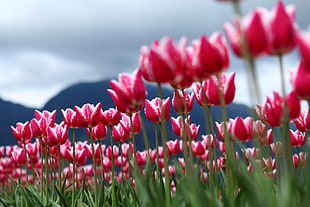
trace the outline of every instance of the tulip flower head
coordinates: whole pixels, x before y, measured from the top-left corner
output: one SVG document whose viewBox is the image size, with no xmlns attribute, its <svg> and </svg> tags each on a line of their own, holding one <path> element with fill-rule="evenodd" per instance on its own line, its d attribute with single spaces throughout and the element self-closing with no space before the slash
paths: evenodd
<svg viewBox="0 0 310 207">
<path fill-rule="evenodd" d="M 167 121 L 168 117 L 169 119 L 170 111 L 170 97 L 167 98 L 163 100 L 157 97 L 149 101 L 147 98 L 145 101 L 145 110 L 144 108 L 145 114 L 147 119 L 155 123 L 161 123 Z"/>
<path fill-rule="evenodd" d="M 112 98 L 118 110 L 123 113 L 134 113 L 140 110 L 142 107 L 144 103 L 147 94 L 145 85 L 142 80 L 142 73 L 140 70 L 136 70 L 133 75 L 127 74 L 128 73 L 123 73 L 119 74 L 118 81 L 114 80 L 111 80 L 110 83 L 112 89 L 108 89 L 108 92 Z"/>
<path fill-rule="evenodd" d="M 299 63 L 297 67 L 297 70 L 291 72 L 291 78 L 290 80 L 293 87 L 293 89 L 298 97 L 301 99 L 308 100 L 310 100 L 310 64 L 308 67 L 307 64 L 303 61 Z"/>
<path fill-rule="evenodd" d="M 305 112 L 300 113 L 300 115 L 295 119 L 293 121 L 296 127 L 299 131 L 305 132 L 309 132 L 310 130 L 310 110 L 308 110 Z"/>
<path fill-rule="evenodd" d="M 191 73 L 193 77 L 194 81 L 199 81 L 201 82 L 213 75 L 216 75 L 227 70 L 229 63 L 228 47 L 223 37 L 219 32 L 214 32 L 209 40 L 207 36 L 201 36 L 199 40 L 193 40 L 193 50 L 190 55 L 191 57 Z"/>
<path fill-rule="evenodd" d="M 80 127 L 86 128 L 90 128 L 95 126 L 99 124 L 101 116 L 102 104 L 100 101 L 95 107 L 94 105 L 88 103 L 83 105 L 81 108 L 77 106 L 74 107 L 76 113 L 77 125 Z"/>
<path fill-rule="evenodd" d="M 172 101 L 172 104 L 174 108 L 177 113 L 187 113 L 192 111 L 193 107 L 194 100 L 194 96 L 193 92 L 190 96 L 187 90 L 181 90 L 183 91 L 178 90 L 174 90 Z"/>
<path fill-rule="evenodd" d="M 114 108 L 110 108 L 107 110 L 103 111 L 103 113 L 101 115 L 101 123 L 106 126 L 109 126 L 110 127 L 115 125 L 119 123 L 121 117 L 121 113 L 116 109 Z"/>
<path fill-rule="evenodd" d="M 23 123 L 17 122 L 15 129 L 12 125 L 11 127 L 11 131 L 12 129 L 13 134 L 17 141 L 26 142 L 31 142 L 32 137 L 32 133 L 31 129 L 30 122 L 27 122 Z"/>
<path fill-rule="evenodd" d="M 298 41 L 297 39 L 298 44 L 299 52 L 303 62 L 304 62 L 308 69 L 309 67 L 310 69 L 310 26 L 309 29 L 307 31 L 303 31 L 299 32 L 298 37 L 297 35 Z"/>
</svg>

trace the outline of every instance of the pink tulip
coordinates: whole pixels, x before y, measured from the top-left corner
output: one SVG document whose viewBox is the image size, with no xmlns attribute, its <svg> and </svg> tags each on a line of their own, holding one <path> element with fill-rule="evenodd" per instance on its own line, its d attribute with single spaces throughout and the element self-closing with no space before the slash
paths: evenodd
<svg viewBox="0 0 310 207">
<path fill-rule="evenodd" d="M 226 71 L 229 65 L 229 58 L 227 45 L 222 35 L 218 32 L 214 32 L 209 40 L 207 36 L 201 36 L 199 40 L 193 40 L 193 50 L 191 54 L 191 68 L 190 66 L 192 76 L 195 81 L 203 81 L 208 78 L 212 76 L 220 73 Z"/>
<path fill-rule="evenodd" d="M 298 153 L 300 154 L 294 154 L 292 158 L 293 160 L 294 167 L 298 168 L 299 167 L 305 167 L 307 164 L 308 159 L 308 155 L 303 152 Z"/>
<path fill-rule="evenodd" d="M 126 129 L 120 124 L 118 124 L 112 127 L 112 135 L 115 141 L 120 142 L 124 142 L 128 139 L 130 138 L 130 132 L 126 127 Z"/>
<path fill-rule="evenodd" d="M 127 113 L 134 113 L 140 110 L 142 107 L 147 94 L 145 85 L 142 80 L 142 74 L 140 70 L 136 70 L 133 75 L 127 74 L 128 73 L 123 73 L 119 74 L 119 78 L 118 76 L 119 81 L 113 80 L 110 81 L 110 86 L 111 84 L 112 89 L 108 89 L 108 92 L 112 98 L 117 108 L 120 112 Z"/>
<path fill-rule="evenodd" d="M 306 112 L 300 113 L 300 115 L 295 119 L 293 121 L 296 127 L 299 131 L 306 132 L 310 131 L 310 111 L 309 108 Z"/>
<path fill-rule="evenodd" d="M 168 117 L 169 119 L 170 111 L 170 97 L 167 98 L 162 100 L 160 98 L 156 97 L 150 101 L 147 98 L 145 101 L 145 114 L 147 119 L 155 123 L 161 123 L 167 121 Z M 162 110 L 163 108 L 163 112 Z"/>
<path fill-rule="evenodd" d="M 247 117 L 244 119 L 243 119 L 239 116 L 234 119 L 229 119 L 228 124 L 228 132 L 233 141 L 237 141 L 238 140 L 242 142 L 246 142 L 251 140 L 252 138 L 253 140 L 253 118 L 251 117 Z"/>
<path fill-rule="evenodd" d="M 76 116 L 76 112 L 73 110 L 69 108 L 65 110 L 62 109 L 61 111 L 64 118 L 64 121 L 66 125 L 70 128 L 77 128 L 79 127 L 78 124 Z"/>
<path fill-rule="evenodd" d="M 176 118 L 172 117 L 170 118 L 172 127 L 173 132 L 174 130 L 175 135 L 184 138 L 186 138 L 187 141 L 192 141 L 196 140 L 198 136 L 198 132 L 200 127 L 200 125 L 192 124 L 190 122 L 190 116 L 188 116 L 185 120 L 185 125 L 184 127 L 182 115 Z M 185 135 L 184 133 L 185 131 Z"/>
<path fill-rule="evenodd" d="M 306 135 L 305 133 L 298 130 L 295 131 L 291 130 L 289 131 L 290 135 L 291 143 L 292 147 L 300 147 L 304 145 L 306 140 Z"/>
<path fill-rule="evenodd" d="M 12 151 L 11 156 L 14 163 L 18 165 L 22 165 L 26 164 L 26 157 L 25 153 L 26 154 L 24 149 L 22 148 L 17 148 L 19 149 L 14 149 L 16 150 Z"/>
<path fill-rule="evenodd" d="M 114 108 L 110 108 L 107 110 L 103 111 L 103 113 L 101 115 L 101 123 L 106 126 L 110 126 L 108 127 L 114 126 L 119 123 L 121 117 L 121 113 L 116 109 Z"/>
<path fill-rule="evenodd" d="M 74 107 L 76 113 L 77 125 L 77 126 L 85 128 L 90 128 L 95 126 L 99 124 L 101 116 L 102 104 L 100 101 L 95 107 L 94 105 L 88 103 L 83 105 L 81 108 L 77 106 Z"/>
<path fill-rule="evenodd" d="M 274 97 L 273 99 L 267 95 L 267 99 L 263 106 L 258 106 L 255 108 L 258 115 L 262 121 L 266 124 L 268 124 L 274 127 L 278 127 L 280 126 L 282 122 L 283 110 L 284 104 L 283 97 L 280 96 L 278 92 L 274 92 Z M 296 118 L 299 115 L 300 111 L 300 102 L 296 95 L 297 94 L 293 91 L 289 93 L 288 93 L 286 97 L 287 106 L 289 119 L 291 120 Z"/>
<path fill-rule="evenodd" d="M 202 86 L 197 84 L 193 87 L 193 91 L 195 95 L 197 101 L 199 105 L 204 106 L 208 106 L 215 105 L 219 106 L 221 105 L 219 92 L 218 87 L 218 81 L 215 77 L 211 77 L 203 82 Z M 234 79 L 235 81 L 235 73 L 231 73 L 228 77 L 226 74 L 223 73 L 219 75 L 219 80 L 221 88 L 223 92 L 224 97 L 224 101 L 226 105 L 230 104 L 234 101 L 235 93 L 236 89 Z"/>
<path fill-rule="evenodd" d="M 56 119 L 56 110 L 55 110 L 51 112 L 48 112 L 50 111 L 45 110 L 41 112 L 37 110 L 34 111 L 35 117 L 36 120 L 40 120 L 41 118 L 46 119 L 47 123 L 47 125 L 53 127 L 55 123 Z"/>
<path fill-rule="evenodd" d="M 176 112 L 179 113 L 191 112 L 193 108 L 194 99 L 194 95 L 193 92 L 190 96 L 187 90 L 184 90 L 184 94 L 179 90 L 174 90 L 174 92 L 172 100 L 172 104 Z M 184 97 L 185 95 L 185 99 Z M 185 100 L 185 104 L 184 102 Z"/>
<path fill-rule="evenodd" d="M 135 113 L 131 115 L 132 122 L 134 135 L 135 134 L 138 134 L 140 132 L 141 128 L 141 122 L 138 114 L 136 113 Z M 131 125 L 130 116 L 126 114 L 122 114 L 122 117 L 120 123 L 126 132 L 127 132 L 131 133 L 132 131 Z"/>
<path fill-rule="evenodd" d="M 90 132 L 92 132 L 91 135 L 92 135 L 92 139 L 95 140 L 101 140 L 105 138 L 107 133 L 107 131 L 106 126 L 101 123 L 99 123 L 99 124 L 89 129 L 89 128 L 86 129 L 89 136 L 90 136 Z"/>
<path fill-rule="evenodd" d="M 198 142 L 192 142 L 192 151 L 195 157 L 196 156 L 201 156 L 205 153 L 206 149 L 206 148 L 202 142 L 200 141 L 196 141 Z"/>
<path fill-rule="evenodd" d="M 61 145 L 65 144 L 68 139 L 68 131 L 67 126 L 66 124 L 63 128 L 61 125 L 55 124 L 55 126 L 53 127 L 48 127 L 47 131 L 47 135 L 46 140 L 49 147 L 58 146 L 56 145 Z"/>
<path fill-rule="evenodd" d="M 265 54 L 266 54 L 269 49 L 270 45 L 269 34 L 267 25 L 264 23 L 264 19 L 267 15 L 268 11 L 261 9 L 263 8 L 258 8 L 253 11 L 246 16 L 241 23 L 235 20 L 235 29 L 231 24 L 227 23 L 224 24 L 224 29 L 230 43 L 235 54 L 239 57 L 243 57 L 242 50 L 242 44 L 245 44 L 247 46 L 249 54 L 248 55 L 252 58 L 256 58 Z M 244 34 L 244 40 L 242 40 L 242 31 Z"/>
<path fill-rule="evenodd" d="M 278 2 L 271 12 L 270 29 L 271 41 L 271 45 L 269 53 L 276 55 L 282 55 L 287 53 L 291 51 L 295 48 L 297 41 L 296 29 L 295 20 L 295 15 L 296 9 L 293 5 L 285 7 L 282 1 L 278 1 Z"/>
<path fill-rule="evenodd" d="M 310 69 L 310 29 L 309 27 L 308 31 L 303 31 L 298 34 L 298 44 L 299 50 L 302 60 L 308 69 L 309 67 Z"/>
<path fill-rule="evenodd" d="M 291 74 L 291 83 L 296 94 L 300 99 L 303 99 L 310 100 L 310 63 L 308 67 L 307 64 L 303 61 L 299 63 L 299 64 L 296 71 L 292 71 Z"/>
<path fill-rule="evenodd" d="M 15 129 L 12 125 L 11 127 L 11 131 L 12 129 L 13 134 L 17 141 L 26 142 L 31 142 L 32 137 L 32 133 L 31 129 L 30 122 L 26 121 L 28 122 L 23 123 L 17 122 Z"/>
<path fill-rule="evenodd" d="M 141 48 L 140 63 L 139 69 L 140 69 L 144 77 L 147 81 L 161 83 L 171 83 L 174 87 L 178 88 L 180 87 L 185 88 L 190 86 L 192 82 L 191 77 L 189 74 L 188 65 L 188 56 L 187 52 L 186 47 L 187 40 L 185 38 L 181 39 L 178 46 L 171 37 L 164 37 L 159 41 L 155 41 L 150 47 L 144 46 Z"/>
<path fill-rule="evenodd" d="M 202 135 L 202 140 L 204 144 L 205 144 L 207 149 L 214 149 L 214 146 L 218 146 L 218 141 L 216 135 L 209 134 L 207 135 Z"/>
<path fill-rule="evenodd" d="M 166 143 L 169 155 L 177 155 L 180 151 L 180 141 L 181 140 L 177 139 L 173 141 L 171 140 L 170 140 Z"/>
<path fill-rule="evenodd" d="M 86 162 L 86 151 L 85 149 L 77 150 L 76 148 L 75 157 L 75 161 L 74 165 L 75 163 L 77 166 L 81 166 L 85 164 Z M 66 154 L 66 158 L 69 162 L 73 164 L 73 153 L 72 149 L 67 149 Z"/>
</svg>

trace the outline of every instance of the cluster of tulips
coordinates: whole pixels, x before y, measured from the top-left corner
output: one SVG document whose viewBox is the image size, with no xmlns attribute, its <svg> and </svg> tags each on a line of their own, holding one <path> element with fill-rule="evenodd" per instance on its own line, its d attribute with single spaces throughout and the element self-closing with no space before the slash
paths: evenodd
<svg viewBox="0 0 310 207">
<path fill-rule="evenodd" d="M 183 37 L 177 44 L 171 37 L 166 37 L 150 45 L 142 47 L 139 62 L 139 67 L 133 74 L 121 73 L 117 80 L 111 80 L 109 92 L 115 104 L 115 108 L 103 109 L 101 104 L 86 104 L 81 107 L 76 106 L 72 109 L 62 110 L 63 120 L 60 124 L 55 123 L 57 111 L 34 111 L 35 117 L 26 123 L 17 123 L 15 127 L 11 127 L 19 146 L 5 146 L 0 148 L 0 182 L 3 190 L 11 190 L 17 183 L 47 186 L 53 181 L 61 186 L 63 182 L 74 189 L 84 183 L 91 188 L 98 185 L 99 180 L 108 184 L 130 180 L 134 187 L 138 179 L 150 170 L 156 179 L 164 179 L 167 204 L 170 198 L 178 189 L 175 177 L 178 173 L 189 174 L 193 172 L 190 168 L 197 168 L 202 181 L 208 186 L 218 182 L 221 176 L 228 177 L 237 169 L 234 163 L 238 160 L 245 164 L 247 171 L 251 173 L 257 169 L 275 182 L 279 181 L 282 175 L 293 175 L 296 168 L 307 168 L 310 139 L 306 137 L 310 130 L 310 111 L 301 112 L 301 100 L 310 101 L 310 32 L 300 31 L 295 20 L 295 6 L 285 6 L 280 0 L 271 11 L 261 8 L 253 10 L 243 18 L 238 13 L 239 1 L 232 1 L 236 9 L 234 24 L 225 23 L 224 28 L 234 54 L 244 59 L 248 66 L 249 88 L 253 99 L 258 103 L 253 110 L 251 116 L 244 118 L 237 116 L 228 120 L 225 107 L 233 102 L 235 95 L 235 73 L 226 74 L 229 64 L 229 51 L 225 39 L 220 32 L 215 32 L 210 38 L 204 35 L 189 45 L 187 39 Z M 254 60 L 265 55 L 278 56 L 282 85 L 282 93 L 274 92 L 262 105 Z M 298 47 L 302 60 L 290 75 L 292 90 L 287 93 L 284 81 L 283 56 Z M 205 114 L 200 117 L 206 124 L 206 131 L 199 134 L 200 123 L 191 123 L 190 114 L 194 105 L 194 99 L 204 110 Z M 147 134 L 144 127 L 144 121 L 153 121 L 156 146 L 153 150 L 149 147 Z M 159 95 L 151 100 L 146 99 L 147 92 L 144 81 L 157 83 Z M 75 142 L 75 128 L 86 128 L 90 140 L 83 142 Z M 212 106 L 221 106 L 223 122 L 213 122 L 211 111 Z M 145 149 L 137 150 L 135 135 L 143 132 Z M 172 98 L 163 96 L 161 87 L 168 84 L 174 89 Z M 174 134 L 179 138 L 172 140 L 167 136 L 167 124 L 170 120 Z M 106 138 L 108 133 L 111 141 L 110 145 L 101 144 L 101 140 Z M 171 104 L 179 117 L 170 117 Z M 145 113 L 147 120 L 143 120 L 141 113 Z M 296 130 L 290 129 L 293 121 Z M 237 187 L 234 193 L 241 190 Z M 68 135 L 69 128 L 72 134 Z"/>
</svg>

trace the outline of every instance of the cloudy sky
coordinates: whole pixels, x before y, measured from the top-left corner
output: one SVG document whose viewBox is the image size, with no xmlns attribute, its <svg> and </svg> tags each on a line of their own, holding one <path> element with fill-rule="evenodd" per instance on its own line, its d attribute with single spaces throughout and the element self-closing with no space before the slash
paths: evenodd
<svg viewBox="0 0 310 207">
<path fill-rule="evenodd" d="M 166 35 L 170 35 L 177 40 L 183 36 L 187 36 L 190 42 L 203 34 L 210 35 L 216 30 L 223 31 L 222 24 L 231 20 L 232 6 L 227 3 L 220 3 L 213 0 L 159 0 L 155 1 L 139 0 L 69 0 L 65 1 L 45 0 L 12 0 L 8 1 L 0 0 L 0 98 L 33 107 L 41 107 L 52 97 L 63 89 L 77 82 L 88 82 L 114 78 L 121 72 L 132 72 L 138 65 L 138 58 L 141 45 L 150 45 L 155 39 L 159 39 Z M 279 90 L 280 84 L 277 79 L 279 75 L 276 58 L 265 58 L 258 61 L 260 79 L 264 94 L 271 94 L 272 89 Z M 229 71 L 237 71 L 237 93 L 236 102 L 248 103 L 248 99 L 243 65 L 239 59 L 233 59 Z M 297 8 L 297 20 L 300 28 L 305 29 L 310 25 L 310 4 L 305 0 L 283 1 L 287 3 L 294 3 Z M 263 6 L 271 10 L 276 1 L 270 0 L 245 0 L 241 6 L 245 13 L 257 6 Z M 286 70 L 296 65 L 297 61 L 296 53 L 285 58 Z"/>
</svg>

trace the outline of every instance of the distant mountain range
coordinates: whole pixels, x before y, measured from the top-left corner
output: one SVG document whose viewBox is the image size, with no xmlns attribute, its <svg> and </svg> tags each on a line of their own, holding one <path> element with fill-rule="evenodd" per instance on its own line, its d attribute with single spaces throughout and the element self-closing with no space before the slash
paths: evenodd
<svg viewBox="0 0 310 207">
<path fill-rule="evenodd" d="M 60 111 L 61 109 L 72 108 L 75 106 L 81 106 L 86 103 L 96 104 L 99 102 L 103 102 L 103 109 L 107 109 L 115 106 L 110 96 L 107 92 L 107 89 L 110 88 L 109 79 L 94 83 L 80 83 L 67 88 L 49 100 L 46 104 L 40 111 L 45 110 L 51 111 L 57 109 L 57 122 L 61 122 L 63 118 Z M 0 99 L 0 110 L 1 114 L 0 119 L 0 145 L 11 145 L 17 143 L 12 134 L 10 127 L 12 124 L 14 127 L 17 122 L 24 122 L 30 120 L 34 117 L 33 108 L 28 108 L 19 104 L 16 104 Z M 191 121 L 201 125 L 200 134 L 205 134 L 204 113 L 202 108 L 195 101 L 195 105 L 191 115 Z M 238 116 L 245 117 L 249 115 L 249 109 L 247 106 L 239 104 L 232 104 L 227 107 L 228 117 L 234 117 Z M 154 142 L 153 133 L 154 127 L 152 123 L 145 119 L 145 123 L 151 146 L 154 146 Z M 148 94 L 148 98 L 151 99 L 157 96 L 157 88 L 153 85 L 147 85 Z M 221 120 L 221 111 L 219 107 L 212 107 L 212 112 L 214 121 L 218 121 Z M 87 139 L 87 136 L 83 129 L 78 132 L 78 140 L 83 140 Z M 172 90 L 168 88 L 163 88 L 164 97 L 172 96 Z M 140 149 L 143 145 L 143 139 L 141 133 L 137 137 L 137 144 Z M 171 130 L 170 124 L 168 122 L 168 138 L 175 138 L 174 134 Z M 171 109 L 171 116 L 177 116 L 173 109 Z M 108 142 L 107 138 L 104 142 Z"/>
</svg>

